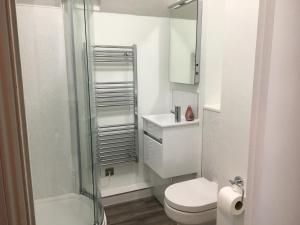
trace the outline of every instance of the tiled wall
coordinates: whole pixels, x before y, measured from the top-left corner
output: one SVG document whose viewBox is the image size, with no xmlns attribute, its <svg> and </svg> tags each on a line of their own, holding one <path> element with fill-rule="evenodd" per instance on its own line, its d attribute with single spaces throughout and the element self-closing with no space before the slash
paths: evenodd
<svg viewBox="0 0 300 225">
<path fill-rule="evenodd" d="M 203 124 L 203 142 L 202 149 L 203 147 L 202 156 L 202 176 L 212 181 L 213 181 L 217 182 L 218 176 L 218 166 L 217 168 L 218 160 L 218 156 L 220 155 L 220 151 L 222 151 L 222 148 L 220 146 L 219 129 L 220 131 L 220 113 L 205 109 L 204 111 Z"/>
</svg>

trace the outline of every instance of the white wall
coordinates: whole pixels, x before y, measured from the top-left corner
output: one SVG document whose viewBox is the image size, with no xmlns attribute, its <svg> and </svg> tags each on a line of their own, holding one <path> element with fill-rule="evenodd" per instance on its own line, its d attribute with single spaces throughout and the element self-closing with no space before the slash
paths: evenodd
<svg viewBox="0 0 300 225">
<path fill-rule="evenodd" d="M 133 15 L 94 12 L 93 17 L 94 43 L 100 45 L 137 45 L 138 88 L 138 109 L 140 137 L 140 165 L 137 169 L 134 164 L 125 166 L 124 165 L 116 166 L 116 171 L 115 176 L 108 179 L 103 179 L 101 183 L 102 193 L 112 193 L 109 189 L 118 188 L 114 190 L 124 190 L 124 186 L 131 188 L 144 181 L 143 175 L 144 171 L 142 164 L 143 154 L 143 137 L 142 133 L 143 125 L 141 116 L 151 114 L 168 113 L 170 108 L 170 90 L 168 78 L 169 34 L 169 19 L 162 17 L 139 16 Z M 130 71 L 124 72 L 119 70 L 118 75 L 111 72 L 96 70 L 96 80 L 104 80 L 106 75 L 120 76 L 122 72 L 125 77 L 133 73 Z"/>
<path fill-rule="evenodd" d="M 251 110 L 252 90 L 254 71 L 257 29 L 258 9 L 258 1 L 249 1 L 225 0 L 220 2 L 214 1 L 204 2 L 205 11 L 204 16 L 203 50 L 205 90 L 205 105 L 211 107 L 214 110 L 208 110 L 204 110 L 203 129 L 203 158 L 202 175 L 211 180 L 217 181 L 219 185 L 219 189 L 229 184 L 228 180 L 238 175 L 247 180 L 247 167 L 249 147 L 250 118 Z M 224 214 L 218 210 L 217 221 L 217 225 L 239 225 L 243 224 L 244 216 L 233 217 Z M 214 111 L 219 109 L 218 103 L 221 103 L 220 112 Z"/>
<path fill-rule="evenodd" d="M 300 103 L 299 99 L 300 93 L 300 69 L 299 65 L 300 59 L 300 2 L 297 0 L 278 0 L 276 1 L 261 1 L 260 27 L 259 38 L 259 48 L 257 60 L 256 89 L 254 105 L 256 114 L 253 118 L 253 133 L 250 174 L 251 180 L 250 190 L 249 214 L 247 218 L 246 224 L 265 225 L 271 224 L 276 225 L 288 224 L 293 225 L 299 224 L 300 218 L 299 210 L 300 188 L 300 150 Z"/>
<path fill-rule="evenodd" d="M 231 0 L 226 0 L 225 7 L 224 44 L 222 91 L 222 96 L 221 105 L 219 138 L 220 148 L 217 165 L 218 171 L 218 183 L 220 188 L 228 184 L 228 180 L 238 175 L 246 179 L 247 177 L 247 169 L 249 146 L 250 118 L 251 110 L 252 92 L 254 71 L 258 14 L 258 0 L 247 1 Z M 233 217 L 223 214 L 218 210 L 217 221 L 218 225 L 230 225 L 243 224 L 243 216 Z"/>
<path fill-rule="evenodd" d="M 141 115 L 168 112 L 170 104 L 169 99 L 170 94 L 168 76 L 169 35 L 169 19 L 165 18 L 141 16 L 105 13 L 94 13 L 93 21 L 94 25 L 94 40 L 95 44 L 122 45 L 130 45 L 135 44 L 137 45 L 138 75 L 138 83 L 139 91 L 138 95 L 139 99 L 139 114 Z"/>
<path fill-rule="evenodd" d="M 201 171 L 203 176 L 208 179 L 213 181 L 218 182 L 218 162 L 222 149 L 220 137 L 220 110 L 222 113 L 221 99 L 223 68 L 223 57 L 224 59 L 223 49 L 225 33 L 224 25 L 225 11 L 225 0 L 208 0 L 203 2 L 203 12 L 202 53 L 201 58 L 203 62 L 201 65 L 203 71 L 201 74 L 204 78 L 202 79 L 204 90 L 203 94 L 205 95 L 204 100 L 203 125 L 202 148 L 202 167 Z"/>
<path fill-rule="evenodd" d="M 221 99 L 222 73 L 223 75 L 223 42 L 225 33 L 224 26 L 225 0 L 204 0 L 203 4 L 202 43 L 202 57 L 204 61 L 203 67 L 204 73 L 200 74 L 206 78 L 204 78 L 205 88 L 205 106 L 212 107 L 216 109 L 220 109 Z"/>
<path fill-rule="evenodd" d="M 17 7 L 18 27 L 24 90 L 27 125 L 29 142 L 30 160 L 32 178 L 33 184 L 34 198 L 43 198 L 73 192 L 71 147 L 70 140 L 70 130 L 67 79 L 64 36 L 63 13 L 62 8 L 19 5 Z"/>
</svg>

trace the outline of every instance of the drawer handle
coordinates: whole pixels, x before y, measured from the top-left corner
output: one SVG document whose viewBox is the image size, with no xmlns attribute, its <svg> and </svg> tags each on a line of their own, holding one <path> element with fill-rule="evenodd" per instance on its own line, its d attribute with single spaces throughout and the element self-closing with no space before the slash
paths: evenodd
<svg viewBox="0 0 300 225">
<path fill-rule="evenodd" d="M 146 131 L 144 131 L 144 134 L 155 141 L 161 144 L 162 144 L 162 138 L 157 138 L 151 134 Z"/>
</svg>

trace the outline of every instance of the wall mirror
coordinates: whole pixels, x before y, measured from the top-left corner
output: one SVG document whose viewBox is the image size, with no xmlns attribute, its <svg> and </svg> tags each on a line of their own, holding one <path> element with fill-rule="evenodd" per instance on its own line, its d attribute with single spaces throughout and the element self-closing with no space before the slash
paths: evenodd
<svg viewBox="0 0 300 225">
<path fill-rule="evenodd" d="M 170 16 L 170 46 L 169 69 L 170 74 L 169 75 L 170 82 L 186 84 L 195 84 L 199 83 L 200 77 L 200 60 L 201 34 L 202 2 L 197 0 L 181 0 L 169 6 Z"/>
</svg>

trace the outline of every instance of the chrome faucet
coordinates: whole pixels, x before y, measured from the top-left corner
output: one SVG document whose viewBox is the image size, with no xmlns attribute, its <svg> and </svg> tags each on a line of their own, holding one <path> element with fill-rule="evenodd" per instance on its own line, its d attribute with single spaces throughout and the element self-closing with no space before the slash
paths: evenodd
<svg viewBox="0 0 300 225">
<path fill-rule="evenodd" d="M 181 122 L 181 107 L 179 106 L 175 106 L 175 112 L 174 110 L 175 118 L 175 122 L 178 122 L 176 123 Z"/>
</svg>

